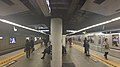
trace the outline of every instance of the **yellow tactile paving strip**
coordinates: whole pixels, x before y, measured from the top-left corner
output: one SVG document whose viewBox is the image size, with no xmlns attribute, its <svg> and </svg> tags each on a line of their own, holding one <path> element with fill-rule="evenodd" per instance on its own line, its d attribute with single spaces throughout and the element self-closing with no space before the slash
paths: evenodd
<svg viewBox="0 0 120 67">
<path fill-rule="evenodd" d="M 120 67 L 120 64 L 119 63 L 108 60 L 105 59 L 97 55 L 93 52 L 90 51 L 91 57 L 94 57 L 110 65 L 114 67 Z M 74 45 L 76 44 L 73 45 L 71 46 L 77 49 L 82 52 L 85 51 L 82 49 L 84 48 L 78 45 Z"/>
<path fill-rule="evenodd" d="M 25 52 L 21 52 L 13 56 L 7 58 L 3 60 L 0 60 L 0 65 L 4 64 L 10 61 L 15 59 L 16 58 L 20 57 L 25 54 Z"/>
<path fill-rule="evenodd" d="M 25 52 L 21 52 L 15 55 L 2 60 L 0 60 L 0 66 L 13 60 L 20 57 L 25 54 Z M 40 48 L 40 44 L 36 44 L 38 45 L 35 45 L 35 49 L 36 49 Z"/>
</svg>

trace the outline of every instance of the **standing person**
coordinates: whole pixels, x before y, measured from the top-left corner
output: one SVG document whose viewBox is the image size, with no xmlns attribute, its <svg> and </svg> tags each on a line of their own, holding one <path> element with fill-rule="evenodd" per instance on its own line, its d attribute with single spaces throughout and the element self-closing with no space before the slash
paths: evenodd
<svg viewBox="0 0 120 67">
<path fill-rule="evenodd" d="M 72 46 L 72 38 L 70 38 L 68 40 L 70 45 L 70 49 Z"/>
<path fill-rule="evenodd" d="M 85 38 L 84 43 L 84 54 L 85 52 L 86 56 L 90 56 L 89 51 L 90 45 L 89 44 L 89 40 L 88 42 L 87 38 Z"/>
<path fill-rule="evenodd" d="M 47 47 L 47 44 L 48 42 L 46 38 L 43 39 L 45 47 Z"/>
<path fill-rule="evenodd" d="M 83 47 L 84 45 L 84 53 L 86 54 L 87 53 L 86 50 L 87 38 L 85 36 Z"/>
<path fill-rule="evenodd" d="M 34 41 L 31 37 L 30 44 L 31 48 L 31 52 L 33 52 L 35 50 L 34 45 Z"/>
<path fill-rule="evenodd" d="M 86 46 L 86 56 L 90 56 L 89 49 L 90 47 L 89 40 L 87 40 L 86 44 L 85 48 Z"/>
<path fill-rule="evenodd" d="M 108 59 L 107 56 L 109 51 L 109 47 L 108 40 L 106 37 L 105 40 L 103 43 L 104 52 L 104 56 L 106 60 Z"/>
<path fill-rule="evenodd" d="M 67 54 L 66 47 L 62 45 L 62 54 Z"/>
<path fill-rule="evenodd" d="M 43 46 L 43 41 L 41 37 L 40 41 L 40 45 Z"/>
<path fill-rule="evenodd" d="M 26 52 L 26 58 L 30 58 L 30 44 L 28 38 L 26 41 L 24 52 Z"/>
<path fill-rule="evenodd" d="M 48 41 L 47 46 L 51 45 L 51 41 Z"/>
</svg>

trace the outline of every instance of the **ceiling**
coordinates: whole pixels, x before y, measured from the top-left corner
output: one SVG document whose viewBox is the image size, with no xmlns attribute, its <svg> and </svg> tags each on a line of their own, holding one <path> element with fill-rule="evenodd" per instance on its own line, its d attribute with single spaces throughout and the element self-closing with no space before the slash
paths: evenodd
<svg viewBox="0 0 120 67">
<path fill-rule="evenodd" d="M 96 13 L 106 16 L 112 15 L 116 13 L 120 12 L 120 3 L 119 5 L 120 1 L 120 0 L 114 0 L 116 1 L 112 0 L 87 0 L 83 7 L 82 6 L 81 10 L 84 10 Z"/>
<path fill-rule="evenodd" d="M 63 34 L 65 34 L 70 33 L 65 31 L 68 30 L 78 30 L 86 27 L 95 24 L 106 21 L 112 18 L 120 16 L 119 9 L 120 4 L 118 4 L 119 2 L 119 0 L 117 0 L 113 2 L 113 0 L 106 0 L 99 4 L 94 3 L 95 0 L 52 0 L 48 0 L 50 1 L 50 5 L 51 11 L 50 15 L 44 13 L 45 8 L 43 9 L 38 3 L 38 1 L 44 1 L 42 0 L 4 0 L 0 0 L 0 18 L 3 18 L 10 21 L 23 25 L 33 28 L 37 29 L 39 29 L 35 27 L 39 27 L 43 25 L 43 26 L 48 27 L 44 29 L 50 29 L 50 19 L 52 18 L 59 17 L 63 19 Z M 106 25 L 105 26 L 105 30 L 116 28 L 120 28 L 118 20 L 117 22 Z M 93 28 L 89 30 L 86 31 L 91 32 L 103 30 L 101 25 L 100 27 Z M 98 0 L 96 0 L 96 1 L 100 1 Z M 46 13 L 48 12 L 47 10 Z M 5 29 L 8 30 L 10 29 Z M 48 33 L 50 34 L 49 31 Z M 111 4 L 112 2 L 112 6 Z M 45 3 L 44 5 L 46 5 Z M 114 23 L 114 27 L 113 25 Z"/>
<path fill-rule="evenodd" d="M 0 12 L 0 16 L 5 16 L 17 13 L 26 11 L 30 10 L 25 6 L 24 5 L 24 4 L 17 0 L 7 0 L 9 1 L 5 0 L 0 0 L 0 10 L 1 8 Z"/>
</svg>

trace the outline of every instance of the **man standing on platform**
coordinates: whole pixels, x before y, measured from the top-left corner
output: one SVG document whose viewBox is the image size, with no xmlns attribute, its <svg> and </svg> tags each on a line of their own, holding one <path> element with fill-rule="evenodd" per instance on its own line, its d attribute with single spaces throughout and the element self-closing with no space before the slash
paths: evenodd
<svg viewBox="0 0 120 67">
<path fill-rule="evenodd" d="M 34 46 L 34 42 L 33 38 L 31 38 L 30 42 L 31 50 L 32 54 L 35 49 Z"/>
</svg>

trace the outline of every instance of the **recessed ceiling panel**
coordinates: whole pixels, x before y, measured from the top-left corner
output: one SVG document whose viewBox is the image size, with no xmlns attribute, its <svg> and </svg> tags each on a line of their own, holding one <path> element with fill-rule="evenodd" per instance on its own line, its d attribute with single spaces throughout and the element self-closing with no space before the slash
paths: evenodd
<svg viewBox="0 0 120 67">
<path fill-rule="evenodd" d="M 105 16 L 111 15 L 120 12 L 119 9 L 120 9 L 120 0 L 103 0 L 103 1 L 102 0 L 100 1 L 100 0 L 87 0 L 86 3 L 83 5 L 83 7 L 81 8 L 82 10 L 86 10 L 86 11 L 94 12 L 94 13 L 100 14 Z M 102 2 L 101 1 L 102 1 Z M 100 3 L 99 3 L 100 2 Z"/>
<path fill-rule="evenodd" d="M 10 4 L 12 3 L 12 5 L 9 5 L 9 1 L 5 2 L 7 1 L 4 1 L 0 0 L 0 15 L 3 16 L 9 15 L 17 13 L 22 12 L 29 10 L 29 9 L 22 4 L 23 3 L 18 0 L 10 0 L 11 3 Z"/>
</svg>

